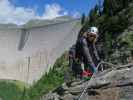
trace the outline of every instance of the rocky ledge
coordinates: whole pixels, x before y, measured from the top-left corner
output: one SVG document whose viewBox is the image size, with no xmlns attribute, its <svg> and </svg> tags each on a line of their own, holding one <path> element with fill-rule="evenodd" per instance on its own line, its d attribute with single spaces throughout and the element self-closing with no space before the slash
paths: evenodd
<svg viewBox="0 0 133 100">
<path fill-rule="evenodd" d="M 40 100 L 133 100 L 133 64 L 130 64 L 122 66 L 117 66 L 117 68 L 110 68 L 105 70 L 101 72 L 96 72 L 98 73 L 94 74 L 90 81 L 75 80 L 71 82 L 62 84 L 63 85 L 59 87 L 53 91 L 43 96 L 42 96 Z M 84 91 L 85 87 L 87 87 L 85 92 L 83 94 L 82 93 Z M 82 96 L 80 95 L 82 94 Z"/>
</svg>

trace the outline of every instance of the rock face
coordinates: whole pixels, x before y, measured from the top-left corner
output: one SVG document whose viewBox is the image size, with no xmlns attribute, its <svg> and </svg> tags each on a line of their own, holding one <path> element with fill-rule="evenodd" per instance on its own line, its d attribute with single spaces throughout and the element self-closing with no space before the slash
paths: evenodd
<svg viewBox="0 0 133 100">
<path fill-rule="evenodd" d="M 94 75 L 91 79 L 90 81 L 82 81 L 80 80 L 74 81 L 70 83 L 64 83 L 63 85 L 52 92 L 48 94 L 43 96 L 40 100 L 132 100 L 133 96 L 133 64 L 130 65 L 121 67 L 119 67 L 115 69 L 108 69 L 102 72 L 99 72 L 95 74 Z M 86 86 L 87 88 L 86 92 L 82 95 L 80 99 L 79 98 L 79 97 L 83 91 Z"/>
<path fill-rule="evenodd" d="M 127 24 L 125 29 L 117 36 L 116 37 L 114 40 L 114 42 L 112 44 L 112 48 L 111 48 L 112 50 L 109 57 L 107 56 L 106 60 L 107 58 L 109 62 L 112 62 L 116 64 L 122 64 L 131 63 L 133 60 L 133 3 L 130 3 L 129 7 L 125 9 L 124 9 L 117 14 L 120 16 L 127 15 L 125 16 L 127 19 L 128 24 Z M 107 50 L 102 50 L 105 51 Z M 107 47 L 106 49 L 108 49 Z"/>
</svg>

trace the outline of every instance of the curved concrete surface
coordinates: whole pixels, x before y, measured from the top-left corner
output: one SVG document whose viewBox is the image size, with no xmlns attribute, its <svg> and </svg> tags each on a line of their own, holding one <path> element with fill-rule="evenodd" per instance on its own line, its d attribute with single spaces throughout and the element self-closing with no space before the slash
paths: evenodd
<svg viewBox="0 0 133 100">
<path fill-rule="evenodd" d="M 80 27 L 81 26 L 76 24 L 79 23 L 79 20 L 72 20 L 74 21 L 63 22 L 65 23 L 60 23 L 52 25 L 45 26 L 41 27 L 33 28 L 26 30 L 26 34 L 22 39 L 22 30 L 18 29 L 9 30 L 11 29 L 4 30 L 0 29 L 0 77 L 1 79 L 5 79 L 20 80 L 31 84 L 35 81 L 37 81 L 44 73 L 48 71 L 50 67 L 54 64 L 55 60 L 66 50 L 76 41 L 77 35 L 80 28 Z M 19 49 L 18 49 L 19 45 L 23 45 L 20 51 Z M 25 42 L 26 43 L 21 43 L 21 42 Z"/>
</svg>

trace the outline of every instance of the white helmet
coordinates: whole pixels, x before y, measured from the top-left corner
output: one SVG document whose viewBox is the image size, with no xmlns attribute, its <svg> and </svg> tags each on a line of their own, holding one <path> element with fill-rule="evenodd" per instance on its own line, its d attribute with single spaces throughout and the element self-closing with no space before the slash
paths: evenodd
<svg viewBox="0 0 133 100">
<path fill-rule="evenodd" d="M 98 35 L 98 28 L 96 27 L 90 27 L 90 30 L 89 28 L 87 32 L 92 33 L 96 35 Z"/>
</svg>

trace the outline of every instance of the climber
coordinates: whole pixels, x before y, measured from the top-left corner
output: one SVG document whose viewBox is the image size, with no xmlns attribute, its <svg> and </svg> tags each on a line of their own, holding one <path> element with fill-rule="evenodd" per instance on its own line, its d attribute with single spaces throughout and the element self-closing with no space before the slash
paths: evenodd
<svg viewBox="0 0 133 100">
<path fill-rule="evenodd" d="M 69 54 L 70 55 L 69 58 L 69 63 L 72 69 L 75 74 L 81 75 L 81 77 L 91 76 L 95 71 L 96 73 L 96 67 L 97 65 L 100 61 L 100 59 L 97 52 L 95 45 L 96 41 L 98 37 L 98 31 L 97 27 L 91 27 L 85 31 L 83 35 L 79 38 L 77 40 L 76 44 L 70 49 Z"/>
</svg>

